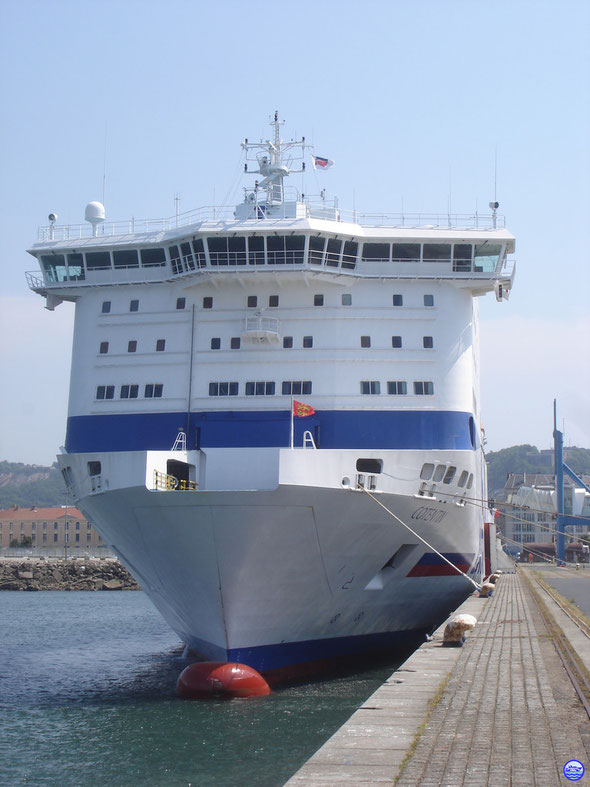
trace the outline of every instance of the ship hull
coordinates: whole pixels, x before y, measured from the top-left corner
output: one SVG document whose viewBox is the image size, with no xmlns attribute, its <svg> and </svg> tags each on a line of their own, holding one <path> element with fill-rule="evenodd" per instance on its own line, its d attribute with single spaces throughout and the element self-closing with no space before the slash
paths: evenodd
<svg viewBox="0 0 590 787">
<path fill-rule="evenodd" d="M 474 507 L 454 505 L 407 495 L 379 494 L 377 499 L 404 522 L 411 523 L 414 535 L 362 491 L 281 485 L 268 491 L 155 492 L 140 486 L 101 492 L 80 499 L 79 504 L 140 583 L 144 590 L 181 640 L 206 659 L 242 662 L 264 672 L 365 653 L 406 649 L 436 627 L 473 589 L 473 585 L 435 553 L 440 551 L 463 571 L 477 571 L 480 547 Z M 426 547 L 415 534 L 430 544 Z"/>
</svg>

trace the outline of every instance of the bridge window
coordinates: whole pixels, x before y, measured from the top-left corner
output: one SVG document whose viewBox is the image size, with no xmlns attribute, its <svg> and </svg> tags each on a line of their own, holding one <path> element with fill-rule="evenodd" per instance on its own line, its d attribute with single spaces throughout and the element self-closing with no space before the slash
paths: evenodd
<svg viewBox="0 0 590 787">
<path fill-rule="evenodd" d="M 414 381 L 414 395 L 434 395 L 434 389 L 433 382 L 429 381 Z"/>
<path fill-rule="evenodd" d="M 113 262 L 115 268 L 132 268 L 139 267 L 138 253 L 136 249 L 126 249 L 124 250 L 115 250 L 113 253 Z"/>
<path fill-rule="evenodd" d="M 323 254 L 326 241 L 326 238 L 321 236 L 311 236 L 309 240 L 309 262 L 312 264 L 322 265 L 323 261 Z"/>
<path fill-rule="evenodd" d="M 342 261 L 342 268 L 353 269 L 356 267 L 356 263 L 358 252 L 358 243 L 355 241 L 345 241 L 344 243 Z"/>
<path fill-rule="evenodd" d="M 475 254 L 473 264 L 473 270 L 476 272 L 493 272 L 496 270 L 503 247 L 499 244 L 494 244 L 487 241 L 482 244 L 475 245 Z"/>
<path fill-rule="evenodd" d="M 192 245 L 197 265 L 200 267 L 206 267 L 206 259 L 204 247 L 204 243 L 202 238 L 196 238 L 192 240 Z"/>
<path fill-rule="evenodd" d="M 87 270 L 94 270 L 107 269 L 111 267 L 111 261 L 110 252 L 106 251 L 102 252 L 86 252 L 86 266 Z"/>
<path fill-rule="evenodd" d="M 450 484 L 454 477 L 457 469 L 455 466 L 449 466 L 446 471 L 443 481 L 444 484 Z"/>
<path fill-rule="evenodd" d="M 338 267 L 340 260 L 340 256 L 342 245 L 342 241 L 334 238 L 328 238 L 325 265 L 333 267 Z"/>
<path fill-rule="evenodd" d="M 265 262 L 264 236 L 250 236 L 247 238 L 248 248 L 248 265 L 263 265 Z"/>
<path fill-rule="evenodd" d="M 425 243 L 423 246 L 423 261 L 426 262 L 432 261 L 437 262 L 445 262 L 450 261 L 451 255 L 451 244 L 433 244 Z"/>
<path fill-rule="evenodd" d="M 397 244 L 393 244 L 393 262 L 420 262 L 421 254 L 420 244 L 410 243 L 401 243 Z"/>
<path fill-rule="evenodd" d="M 100 343 L 100 347 L 99 350 L 100 354 L 107 354 L 109 349 L 109 342 L 105 341 Z"/>
<path fill-rule="evenodd" d="M 387 381 L 387 393 L 390 395 L 407 395 L 407 385 L 406 381 Z"/>
<path fill-rule="evenodd" d="M 459 487 L 462 488 L 465 486 L 468 476 L 468 472 L 465 470 L 463 470 L 459 478 L 458 482 L 457 482 Z"/>
<path fill-rule="evenodd" d="M 473 248 L 471 244 L 455 244 L 453 248 L 453 271 L 458 272 L 467 272 L 471 270 Z"/>
<path fill-rule="evenodd" d="M 82 254 L 78 253 L 67 254 L 67 259 L 68 275 L 70 280 L 81 280 L 85 278 Z"/>
<path fill-rule="evenodd" d="M 380 394 L 380 381 L 361 381 L 360 386 L 361 390 L 361 394 L 366 395 L 375 395 Z"/>
<path fill-rule="evenodd" d="M 162 266 L 166 264 L 166 257 L 164 248 L 148 248 L 140 250 L 140 254 L 142 267 L 149 267 Z"/>
<path fill-rule="evenodd" d="M 310 395 L 312 392 L 312 385 L 311 381 L 282 381 L 282 395 Z"/>
<path fill-rule="evenodd" d="M 169 252 L 173 274 L 177 274 L 182 272 L 182 267 L 180 259 L 180 254 L 179 249 L 177 245 L 173 245 L 168 248 Z"/>
<path fill-rule="evenodd" d="M 363 243 L 362 256 L 363 260 L 368 261 L 389 261 L 391 253 L 391 244 L 387 243 L 372 243 Z"/>
</svg>

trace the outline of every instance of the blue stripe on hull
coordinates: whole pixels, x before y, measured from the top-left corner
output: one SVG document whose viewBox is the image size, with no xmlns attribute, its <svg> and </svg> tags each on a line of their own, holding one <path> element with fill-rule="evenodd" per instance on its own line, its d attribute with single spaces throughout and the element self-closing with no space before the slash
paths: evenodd
<svg viewBox="0 0 590 787">
<path fill-rule="evenodd" d="M 75 416 L 68 419 L 66 450 L 72 453 L 153 450 L 170 450 L 180 427 L 187 430 L 188 448 L 241 447 L 287 447 L 289 443 L 290 411 L 223 411 L 192 413 L 187 427 L 187 413 L 163 413 L 89 416 Z M 349 411 L 327 410 L 317 412 L 313 417 L 295 419 L 295 444 L 302 445 L 303 431 L 311 431 L 318 447 L 325 449 L 442 450 L 470 450 L 478 445 L 472 416 L 466 412 L 444 411 Z"/>
</svg>

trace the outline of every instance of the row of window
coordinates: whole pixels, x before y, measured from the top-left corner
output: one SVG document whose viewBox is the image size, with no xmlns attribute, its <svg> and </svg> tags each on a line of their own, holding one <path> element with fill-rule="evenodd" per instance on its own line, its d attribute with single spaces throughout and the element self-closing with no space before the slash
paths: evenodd
<svg viewBox="0 0 590 787">
<path fill-rule="evenodd" d="M 155 345 L 155 352 L 164 352 L 166 344 L 166 339 L 157 339 Z M 137 347 L 138 343 L 137 340 L 128 340 L 127 353 L 134 353 L 137 351 Z M 99 354 L 108 354 L 110 345 L 108 341 L 101 341 L 99 347 Z"/>
<path fill-rule="evenodd" d="M 257 308 L 265 306 L 261 301 L 260 305 L 258 295 L 247 296 L 246 304 L 247 308 Z M 318 293 L 313 296 L 313 306 L 321 306 L 325 305 L 325 301 L 324 294 Z M 431 294 L 423 294 L 423 305 L 426 307 L 434 307 L 434 296 Z M 202 300 L 202 309 L 213 309 L 213 297 L 209 296 L 205 296 Z M 352 305 L 352 294 L 348 293 L 341 293 L 341 304 L 347 306 Z M 268 298 L 268 307 L 275 308 L 279 306 L 279 295 L 270 295 Z M 112 301 L 102 301 L 101 313 L 106 314 L 111 313 L 112 305 Z M 392 298 L 393 306 L 403 306 L 403 294 L 393 294 Z M 130 312 L 139 312 L 139 300 L 134 299 L 130 301 L 129 308 Z M 186 298 L 183 297 L 176 300 L 176 310 L 182 310 L 186 308 Z"/>
<path fill-rule="evenodd" d="M 96 392 L 96 400 L 110 400 L 114 399 L 115 389 L 115 385 L 98 385 Z M 123 384 L 120 389 L 120 399 L 133 399 L 138 398 L 139 392 L 139 385 L 135 384 Z M 163 384 L 158 383 L 150 384 L 144 385 L 144 398 L 161 398 L 163 395 Z"/>
<path fill-rule="evenodd" d="M 424 463 L 421 469 L 420 479 L 424 481 L 432 481 L 436 483 L 442 482 L 445 484 L 451 484 L 456 475 L 457 467 L 450 465 L 439 464 L 435 466 L 433 463 Z M 473 474 L 463 469 L 456 484 L 461 488 L 465 487 L 471 489 L 473 482 Z"/>
<path fill-rule="evenodd" d="M 284 236 L 275 234 L 267 236 L 255 234 L 251 236 L 227 236 L 199 237 L 169 246 L 139 249 L 121 249 L 41 255 L 41 264 L 49 281 L 84 280 L 86 271 L 137 268 L 165 267 L 169 258 L 173 274 L 187 273 L 209 266 L 301 265 L 306 262 L 315 265 L 346 269 L 356 269 L 359 247 L 359 242 L 323 236 L 288 235 Z M 485 242 L 479 244 L 368 242 L 362 243 L 361 256 L 362 261 L 404 263 L 452 262 L 454 271 L 494 271 L 502 253 L 502 244 Z"/>
<path fill-rule="evenodd" d="M 258 396 L 275 395 L 275 382 L 271 381 L 250 381 L 245 383 L 245 396 Z M 312 381 L 283 381 L 281 388 L 281 395 L 308 395 L 312 393 Z M 213 382 L 209 384 L 209 396 L 237 396 L 239 392 L 239 382 Z"/>
<path fill-rule="evenodd" d="M 48 543 L 48 537 L 47 533 L 42 533 L 42 543 Z M 33 546 L 37 541 L 37 537 L 34 532 L 31 536 Z M 54 532 L 53 537 L 53 541 L 54 543 L 58 542 L 59 538 L 58 534 Z M 75 533 L 75 542 L 81 542 L 80 533 Z M 64 541 L 68 544 L 70 540 L 69 537 L 69 533 L 65 533 L 64 537 Z M 87 543 L 90 543 L 92 539 L 91 533 L 87 533 L 86 538 Z M 0 546 L 2 543 L 2 535 L 0 532 Z M 13 536 L 11 532 L 8 536 L 10 540 Z M 99 536 L 99 542 L 103 541 Z"/>
<path fill-rule="evenodd" d="M 37 528 L 35 522 L 31 522 L 31 531 L 35 532 Z M 46 531 L 48 528 L 48 523 L 43 521 L 42 526 L 43 531 Z M 25 523 L 21 521 L 20 526 L 20 531 L 23 532 L 24 531 Z M 78 520 L 75 524 L 75 529 L 80 531 L 80 523 Z M 65 521 L 64 528 L 68 532 L 70 523 Z M 9 525 L 11 534 L 13 531 L 14 523 L 10 521 Z M 53 522 L 53 529 L 58 531 L 58 522 Z M 87 529 L 91 529 L 91 524 L 87 522 Z M 2 525 L 0 523 L 0 530 L 2 529 Z"/>
<path fill-rule="evenodd" d="M 413 388 L 414 395 L 434 395 L 434 385 L 432 381 L 413 381 Z M 387 381 L 387 395 L 407 395 L 408 390 L 406 381 Z M 379 395 L 381 392 L 381 385 L 380 381 L 361 381 L 360 386 L 361 394 L 366 395 Z"/>
</svg>

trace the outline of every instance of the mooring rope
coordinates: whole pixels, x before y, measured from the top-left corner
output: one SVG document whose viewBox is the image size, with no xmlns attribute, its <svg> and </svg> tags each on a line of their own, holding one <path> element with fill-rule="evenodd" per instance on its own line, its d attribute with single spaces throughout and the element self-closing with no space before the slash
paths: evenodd
<svg viewBox="0 0 590 787">
<path fill-rule="evenodd" d="M 481 586 L 477 583 L 469 576 L 448 559 L 432 545 L 421 536 L 388 508 L 365 488 L 358 483 L 358 488 L 364 492 L 378 505 L 388 513 L 399 523 L 454 569 L 456 572 L 464 576 L 468 581 L 474 585 L 475 589 L 481 590 Z"/>
</svg>

